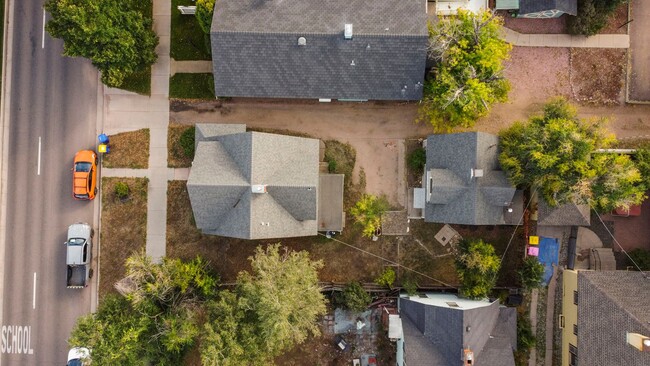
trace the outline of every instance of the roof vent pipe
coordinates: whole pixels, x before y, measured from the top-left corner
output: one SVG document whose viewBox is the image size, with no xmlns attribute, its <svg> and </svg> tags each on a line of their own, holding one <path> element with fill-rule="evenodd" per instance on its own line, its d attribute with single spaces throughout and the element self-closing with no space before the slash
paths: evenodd
<svg viewBox="0 0 650 366">
<path fill-rule="evenodd" d="M 344 29 L 344 38 L 348 40 L 351 40 L 353 36 L 353 24 L 347 23 L 349 24 L 345 24 Z"/>
<path fill-rule="evenodd" d="M 267 186 L 265 185 L 252 185 L 251 188 L 252 193 L 262 194 L 267 192 Z"/>
<path fill-rule="evenodd" d="M 299 37 L 298 40 L 298 45 L 301 46 L 305 46 L 306 44 L 306 38 L 304 37 Z"/>
</svg>

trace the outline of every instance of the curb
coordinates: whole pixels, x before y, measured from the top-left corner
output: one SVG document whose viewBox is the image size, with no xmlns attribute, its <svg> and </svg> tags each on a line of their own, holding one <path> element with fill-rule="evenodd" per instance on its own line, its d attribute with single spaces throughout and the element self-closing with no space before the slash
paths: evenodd
<svg viewBox="0 0 650 366">
<path fill-rule="evenodd" d="M 12 60 L 13 28 L 10 24 L 10 20 L 14 18 L 14 2 L 11 0 L 7 0 L 5 4 L 4 19 L 4 33 L 2 59 L 2 85 L 0 107 L 0 170 L 1 174 L 0 191 L 0 257 L 4 262 L 5 256 L 6 232 L 7 179 L 8 169 L 7 165 L 8 159 L 8 146 L 10 122 L 8 105 L 10 100 L 11 80 Z M 0 294 L 4 295 L 4 264 L 0 268 Z M 2 323 L 3 309 L 3 302 L 4 296 L 0 296 L 0 323 Z"/>
<path fill-rule="evenodd" d="M 97 309 L 99 300 L 98 294 L 101 274 L 100 268 L 101 266 L 101 232 L 102 188 L 101 184 L 99 186 L 99 193 L 94 203 L 93 212 L 93 227 L 97 227 L 97 231 L 98 235 L 95 237 L 96 253 L 97 260 L 95 281 L 91 290 L 91 297 L 90 312 L 95 313 Z M 98 73 L 97 95 L 96 106 L 97 104 L 96 117 L 96 136 L 103 131 L 104 117 L 104 86 L 101 80 L 101 74 Z M 103 160 L 103 155 L 99 157 L 98 172 L 98 176 L 97 180 L 101 183 L 102 178 L 102 171 L 101 164 Z"/>
</svg>

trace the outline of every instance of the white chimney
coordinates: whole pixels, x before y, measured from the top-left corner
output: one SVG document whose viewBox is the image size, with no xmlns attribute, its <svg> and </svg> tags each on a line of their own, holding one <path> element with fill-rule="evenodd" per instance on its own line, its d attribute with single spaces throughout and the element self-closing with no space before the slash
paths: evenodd
<svg viewBox="0 0 650 366">
<path fill-rule="evenodd" d="M 252 185 L 251 187 L 252 193 L 262 194 L 267 192 L 267 186 L 265 185 Z"/>
<path fill-rule="evenodd" d="M 471 178 L 475 178 L 483 177 L 483 173 L 484 173 L 482 169 L 471 169 Z"/>
<path fill-rule="evenodd" d="M 353 35 L 353 24 L 347 23 L 349 24 L 345 24 L 344 29 L 344 38 L 348 40 L 351 40 Z"/>
<path fill-rule="evenodd" d="M 640 351 L 645 352 L 650 352 L 650 338 L 640 334 L 636 333 L 626 333 L 626 339 L 627 343 Z"/>
</svg>

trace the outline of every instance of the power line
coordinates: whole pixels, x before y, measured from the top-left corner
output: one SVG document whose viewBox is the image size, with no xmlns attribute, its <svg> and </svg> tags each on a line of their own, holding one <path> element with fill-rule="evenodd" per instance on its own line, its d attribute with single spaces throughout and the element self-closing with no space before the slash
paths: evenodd
<svg viewBox="0 0 650 366">
<path fill-rule="evenodd" d="M 526 206 L 522 212 L 522 214 L 514 230 L 503 254 L 500 260 L 500 265 L 501 265 L 509 248 L 518 229 L 522 222 L 527 209 L 532 201 L 532 197 L 536 194 L 537 188 L 538 187 L 536 187 L 530 196 Z"/>
<path fill-rule="evenodd" d="M 605 224 L 598 212 L 592 207 L 591 208 L 594 212 L 608 233 L 612 238 L 616 244 L 621 250 L 630 260 L 639 271 L 645 276 L 647 276 L 644 271 L 643 272 L 637 263 L 636 263 L 620 244 L 613 235 L 609 229 Z"/>
<path fill-rule="evenodd" d="M 337 242 L 345 245 L 354 249 L 370 255 L 387 262 L 409 271 L 410 271 L 419 275 L 437 282 L 445 286 L 457 289 L 459 287 L 451 285 L 439 280 L 420 272 L 415 270 L 383 257 L 365 250 L 332 237 L 328 238 Z M 320 233 L 318 234 L 327 237 L 325 234 Z"/>
</svg>

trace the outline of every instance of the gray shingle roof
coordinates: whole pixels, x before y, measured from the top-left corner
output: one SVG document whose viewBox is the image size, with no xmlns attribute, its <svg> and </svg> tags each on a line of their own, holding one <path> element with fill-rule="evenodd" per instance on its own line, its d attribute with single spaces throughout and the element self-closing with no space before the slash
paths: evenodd
<svg viewBox="0 0 650 366">
<path fill-rule="evenodd" d="M 435 135 L 428 136 L 427 145 L 426 179 L 423 183 L 426 190 L 425 221 L 456 224 L 483 225 L 494 225 L 507 224 L 504 220 L 504 208 L 512 201 L 515 194 L 515 188 L 511 186 L 498 163 L 498 137 L 490 134 L 478 132 Z M 483 169 L 483 177 L 471 177 L 471 169 Z M 523 204 L 518 200 L 516 204 Z M 429 194 L 429 183 L 431 189 Z"/>
<path fill-rule="evenodd" d="M 318 202 L 318 158 L 319 144 L 318 140 L 254 132 L 245 132 L 225 135 L 212 135 L 207 139 L 198 141 L 194 160 L 187 185 L 197 227 L 206 233 L 248 239 L 257 239 L 315 235 L 317 231 L 316 219 Z M 267 193 L 252 193 L 253 185 L 266 185 Z M 197 124 L 197 138 L 210 129 Z"/>
<path fill-rule="evenodd" d="M 215 89 L 216 95 L 230 96 L 394 100 L 416 100 L 421 98 L 426 58 L 427 35 L 425 5 L 425 0 L 381 0 L 375 1 L 315 0 L 216 0 L 211 35 Z M 343 32 L 346 23 L 353 24 L 353 36 L 351 40 L 344 39 Z M 305 37 L 305 46 L 298 46 L 298 37 Z"/>
<path fill-rule="evenodd" d="M 538 225 L 545 226 L 590 226 L 590 209 L 588 205 L 584 204 L 575 204 L 571 203 L 560 205 L 556 207 L 551 207 L 546 203 L 544 199 L 540 199 L 538 205 Z"/>
<path fill-rule="evenodd" d="M 580 364 L 597 366 L 618 365 L 635 366 L 650 365 L 650 352 L 643 353 L 630 346 L 626 342 L 626 332 L 640 333 L 647 336 L 650 334 L 650 279 L 644 277 L 640 272 L 630 271 L 578 271 L 578 358 Z"/>
<path fill-rule="evenodd" d="M 446 366 L 461 365 L 460 356 L 463 348 L 470 348 L 474 353 L 475 365 L 482 366 L 489 366 L 498 365 L 509 366 L 514 365 L 513 351 L 516 347 L 516 309 L 500 307 L 497 301 L 485 306 L 469 309 L 462 309 L 424 304 L 408 298 L 400 298 L 400 311 L 404 331 L 405 361 L 406 365 L 437 366 Z M 471 331 L 466 331 L 469 326 Z"/>
<path fill-rule="evenodd" d="M 577 15 L 577 0 L 519 0 L 519 11 L 521 14 L 525 14 L 538 12 L 550 10 L 559 10 L 565 13 L 572 15 Z"/>
</svg>

